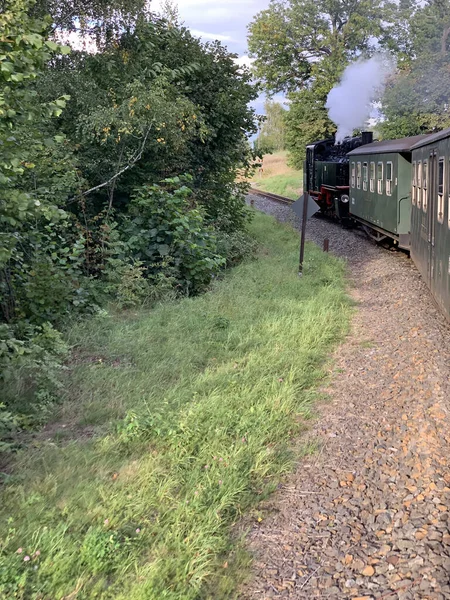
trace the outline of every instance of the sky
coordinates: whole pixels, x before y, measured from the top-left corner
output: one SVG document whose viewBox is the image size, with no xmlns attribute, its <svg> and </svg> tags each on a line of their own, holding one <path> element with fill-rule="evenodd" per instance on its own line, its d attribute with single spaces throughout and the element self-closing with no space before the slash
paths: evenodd
<svg viewBox="0 0 450 600">
<path fill-rule="evenodd" d="M 247 41 L 247 27 L 257 13 L 269 6 L 269 0 L 174 0 L 178 6 L 180 19 L 196 36 L 201 37 L 203 41 L 219 40 L 232 52 L 238 55 L 240 64 L 249 64 Z M 263 114 L 264 96 L 260 98 L 252 104 L 259 114 Z M 151 0 L 150 5 L 152 11 L 159 12 L 163 0 Z"/>
<path fill-rule="evenodd" d="M 245 56 L 247 49 L 247 26 L 258 12 L 268 7 L 270 0 L 175 0 L 178 7 L 180 17 L 184 24 L 205 41 L 218 39 L 226 45 L 230 51 L 236 53 L 240 56 Z M 151 9 L 157 12 L 161 8 L 162 0 L 151 0 L 150 5 Z"/>
</svg>

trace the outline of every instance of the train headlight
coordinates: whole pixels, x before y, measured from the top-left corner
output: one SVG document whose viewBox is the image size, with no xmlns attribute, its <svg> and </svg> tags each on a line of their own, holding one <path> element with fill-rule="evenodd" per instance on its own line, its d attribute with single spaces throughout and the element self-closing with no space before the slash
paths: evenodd
<svg viewBox="0 0 450 600">
<path fill-rule="evenodd" d="M 348 203 L 349 203 L 349 196 L 345 194 L 340 197 L 340 201 L 345 204 Z"/>
</svg>

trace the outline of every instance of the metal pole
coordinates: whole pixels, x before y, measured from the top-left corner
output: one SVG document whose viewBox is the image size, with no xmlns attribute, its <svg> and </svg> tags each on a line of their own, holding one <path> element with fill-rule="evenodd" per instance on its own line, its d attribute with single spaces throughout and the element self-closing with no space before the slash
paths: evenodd
<svg viewBox="0 0 450 600">
<path fill-rule="evenodd" d="M 306 191 L 304 194 L 304 200 L 302 222 L 301 237 L 300 248 L 299 271 L 299 276 L 301 277 L 303 273 L 304 252 L 305 244 L 306 232 L 306 228 L 308 209 L 308 203 L 309 195 Z"/>
</svg>

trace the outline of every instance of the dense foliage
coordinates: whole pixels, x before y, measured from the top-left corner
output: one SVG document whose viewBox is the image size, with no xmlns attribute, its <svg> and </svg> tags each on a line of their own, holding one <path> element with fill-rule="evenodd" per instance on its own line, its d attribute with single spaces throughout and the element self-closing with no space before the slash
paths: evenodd
<svg viewBox="0 0 450 600">
<path fill-rule="evenodd" d="M 386 50 L 394 56 L 398 64 L 398 71 L 390 80 L 381 106 L 386 120 L 379 126 L 383 137 L 399 137 L 434 131 L 450 126 L 450 66 L 449 51 L 450 29 L 450 3 L 446 0 L 402 0 L 394 2 L 384 0 L 356 2 L 345 0 L 330 2 L 326 0 L 272 0 L 268 9 L 260 12 L 249 27 L 249 47 L 255 59 L 255 72 L 270 94 L 282 92 L 288 96 L 290 109 L 286 115 L 286 142 L 295 165 L 301 167 L 307 142 L 330 136 L 335 130 L 335 124 L 330 121 L 325 105 L 329 91 L 334 87 L 346 66 L 361 56 L 369 56 L 378 50 Z"/>
<path fill-rule="evenodd" d="M 327 0 L 272 0 L 268 9 L 260 12 L 249 26 L 249 48 L 255 60 L 254 66 L 256 75 L 263 83 L 270 94 L 280 92 L 286 93 L 291 103 L 291 109 L 286 116 L 287 144 L 292 153 L 296 166 L 300 166 L 304 156 L 304 149 L 307 143 L 331 133 L 335 130 L 335 126 L 328 118 L 325 108 L 326 97 L 339 78 L 348 63 L 362 53 L 370 51 L 372 40 L 384 36 L 386 15 L 390 5 L 382 0 L 365 0 L 358 2 L 351 0 L 342 0 L 331 2 Z"/>
<path fill-rule="evenodd" d="M 68 319 L 115 299 L 123 308 L 177 294 L 194 294 L 204 290 L 223 265 L 234 261 L 235 249 L 221 242 L 244 230 L 248 218 L 241 184 L 235 184 L 237 170 L 249 168 L 251 156 L 245 133 L 254 133 L 254 115 L 248 104 L 257 95 L 248 72 L 237 67 L 232 56 L 218 43 L 204 45 L 176 23 L 148 18 L 137 2 L 128 21 L 119 3 L 77 3 L 63 24 L 67 32 L 72 28 L 70 19 L 77 14 L 76 25 L 84 20 L 91 26 L 97 17 L 102 25 L 96 52 L 75 51 L 54 41 L 60 33 L 53 27 L 69 5 L 7 0 L 0 15 L 0 366 L 3 403 L 0 407 L 0 430 L 4 433 L 30 420 L 30 414 L 45 414 L 45 407 L 58 391 L 58 373 L 66 350 L 59 332 Z M 109 15 L 128 25 L 115 32 L 112 23 L 105 38 Z M 39 16 L 47 6 L 52 12 L 52 18 Z M 229 249 L 233 257 L 219 254 Z"/>
<path fill-rule="evenodd" d="M 435 0 L 413 10 L 404 25 L 409 44 L 402 51 L 398 74 L 390 81 L 383 100 L 383 110 L 387 119 L 381 127 L 384 137 L 400 137 L 436 131 L 450 126 L 450 3 L 446 0 Z"/>
</svg>

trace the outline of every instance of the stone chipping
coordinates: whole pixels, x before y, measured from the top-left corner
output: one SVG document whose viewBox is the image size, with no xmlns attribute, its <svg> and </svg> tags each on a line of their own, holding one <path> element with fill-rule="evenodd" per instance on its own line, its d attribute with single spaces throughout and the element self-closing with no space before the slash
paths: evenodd
<svg viewBox="0 0 450 600">
<path fill-rule="evenodd" d="M 348 262 L 351 293 L 357 304 L 350 335 L 336 352 L 326 390 L 329 400 L 319 407 L 318 416 L 308 435 L 319 444 L 319 452 L 299 461 L 295 471 L 261 509 L 266 517 L 253 524 L 248 536 L 248 547 L 254 558 L 253 577 L 239 596 L 244 599 L 286 598 L 308 600 L 316 598 L 366 600 L 442 600 L 450 598 L 450 329 L 409 257 L 404 253 L 390 251 L 377 246 L 357 230 L 346 230 L 329 221 L 313 218 L 308 224 L 308 238 L 322 245 L 324 238 L 330 239 L 330 250 Z M 298 227 L 291 208 L 253 195 L 254 206 Z"/>
</svg>

